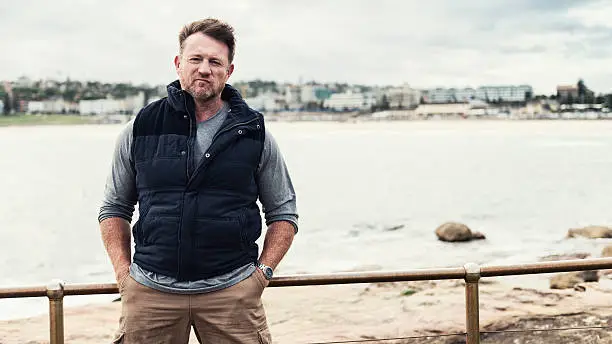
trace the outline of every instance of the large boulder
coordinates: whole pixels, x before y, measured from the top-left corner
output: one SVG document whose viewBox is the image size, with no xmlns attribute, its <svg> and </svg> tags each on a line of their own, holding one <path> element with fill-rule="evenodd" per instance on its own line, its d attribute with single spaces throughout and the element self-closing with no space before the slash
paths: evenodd
<svg viewBox="0 0 612 344">
<path fill-rule="evenodd" d="M 599 277 L 597 271 L 581 271 L 564 273 L 558 274 L 554 276 L 550 279 L 550 289 L 573 289 L 579 284 L 586 282 L 595 282 L 599 280 Z"/>
<path fill-rule="evenodd" d="M 602 250 L 601 257 L 603 258 L 607 258 L 612 257 L 612 245 L 608 245 Z M 609 269 L 605 270 L 599 270 L 600 276 L 608 276 L 612 275 L 612 269 Z"/>
<path fill-rule="evenodd" d="M 435 232 L 439 240 L 447 242 L 462 242 L 480 239 L 485 239 L 485 237 L 482 233 L 478 232 L 472 232 L 469 227 L 463 224 L 454 222 L 447 222 L 438 227 Z"/>
<path fill-rule="evenodd" d="M 573 228 L 568 230 L 567 237 L 569 238 L 580 237 L 584 237 L 592 239 L 601 238 L 612 238 L 612 228 L 607 227 L 603 226 L 588 226 L 581 228 Z"/>
</svg>

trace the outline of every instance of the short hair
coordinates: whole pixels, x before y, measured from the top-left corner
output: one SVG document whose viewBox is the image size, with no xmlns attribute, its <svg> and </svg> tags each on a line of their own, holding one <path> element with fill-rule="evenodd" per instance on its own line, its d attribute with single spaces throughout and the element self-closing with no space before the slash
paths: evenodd
<svg viewBox="0 0 612 344">
<path fill-rule="evenodd" d="M 223 43 L 228 47 L 229 52 L 228 56 L 230 64 L 233 62 L 235 49 L 235 39 L 233 27 L 226 23 L 214 18 L 209 18 L 192 22 L 184 26 L 179 33 L 179 52 L 182 54 L 184 46 L 184 41 L 191 35 L 199 32 Z"/>
</svg>

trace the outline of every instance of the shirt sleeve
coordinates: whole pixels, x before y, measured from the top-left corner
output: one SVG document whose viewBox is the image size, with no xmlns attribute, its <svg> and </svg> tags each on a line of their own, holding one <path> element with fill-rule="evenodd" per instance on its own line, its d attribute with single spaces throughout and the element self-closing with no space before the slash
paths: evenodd
<svg viewBox="0 0 612 344">
<path fill-rule="evenodd" d="M 108 218 L 117 217 L 122 218 L 131 223 L 132 218 L 137 200 L 137 193 L 135 185 L 135 170 L 133 161 L 131 155 L 131 149 L 133 134 L 133 119 L 125 127 L 119 135 L 116 141 L 110 172 L 107 178 L 101 207 L 99 212 L 98 221 L 100 222 Z"/>
<path fill-rule="evenodd" d="M 266 128 L 263 152 L 256 176 L 259 190 L 259 199 L 262 205 L 267 226 L 276 221 L 289 221 L 294 227 L 297 234 L 298 229 L 298 218 L 296 196 L 289 172 L 279 148 L 275 140 Z"/>
</svg>

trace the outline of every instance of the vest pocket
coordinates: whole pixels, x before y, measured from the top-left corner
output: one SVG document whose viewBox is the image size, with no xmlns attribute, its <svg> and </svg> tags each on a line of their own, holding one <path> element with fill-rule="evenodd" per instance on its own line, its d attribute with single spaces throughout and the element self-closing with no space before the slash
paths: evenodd
<svg viewBox="0 0 612 344">
<path fill-rule="evenodd" d="M 193 234 L 194 238 L 194 244 L 196 248 L 210 249 L 223 251 L 224 250 L 238 250 L 242 248 L 242 226 L 239 218 L 198 218 L 195 222 L 195 226 Z"/>
<path fill-rule="evenodd" d="M 154 245 L 174 247 L 178 244 L 178 231 L 180 224 L 180 218 L 175 216 L 171 216 L 148 214 L 140 225 L 140 229 L 143 239 L 145 245 Z"/>
</svg>

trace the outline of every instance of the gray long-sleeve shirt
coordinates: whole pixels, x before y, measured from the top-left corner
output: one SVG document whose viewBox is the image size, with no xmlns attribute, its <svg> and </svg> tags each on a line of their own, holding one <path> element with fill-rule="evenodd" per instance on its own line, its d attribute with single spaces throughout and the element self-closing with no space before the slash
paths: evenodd
<svg viewBox="0 0 612 344">
<path fill-rule="evenodd" d="M 298 223 L 298 218 L 295 192 L 284 160 L 276 142 L 268 130 L 266 130 L 263 150 L 256 176 L 259 192 L 259 199 L 261 203 L 267 225 L 277 221 L 287 221 L 293 224 L 297 233 Z M 133 120 L 120 133 L 117 140 L 111 168 L 105 187 L 104 197 L 98 218 L 100 222 L 107 218 L 118 217 L 131 222 L 137 200 L 137 192 L 135 184 L 135 167 L 130 153 L 133 137 Z M 157 274 L 143 269 L 132 262 L 130 269 L 132 277 L 137 281 L 147 286 L 163 291 L 179 293 L 198 293 L 218 290 L 230 286 L 239 282 L 250 275 L 255 269 L 253 264 L 241 267 L 224 275 L 198 281 L 180 282 L 171 277 Z M 205 121 L 199 122 L 196 135 L 194 159 L 198 162 L 212 143 L 212 139 L 227 117 L 229 106 L 225 104 L 216 115 Z"/>
</svg>

